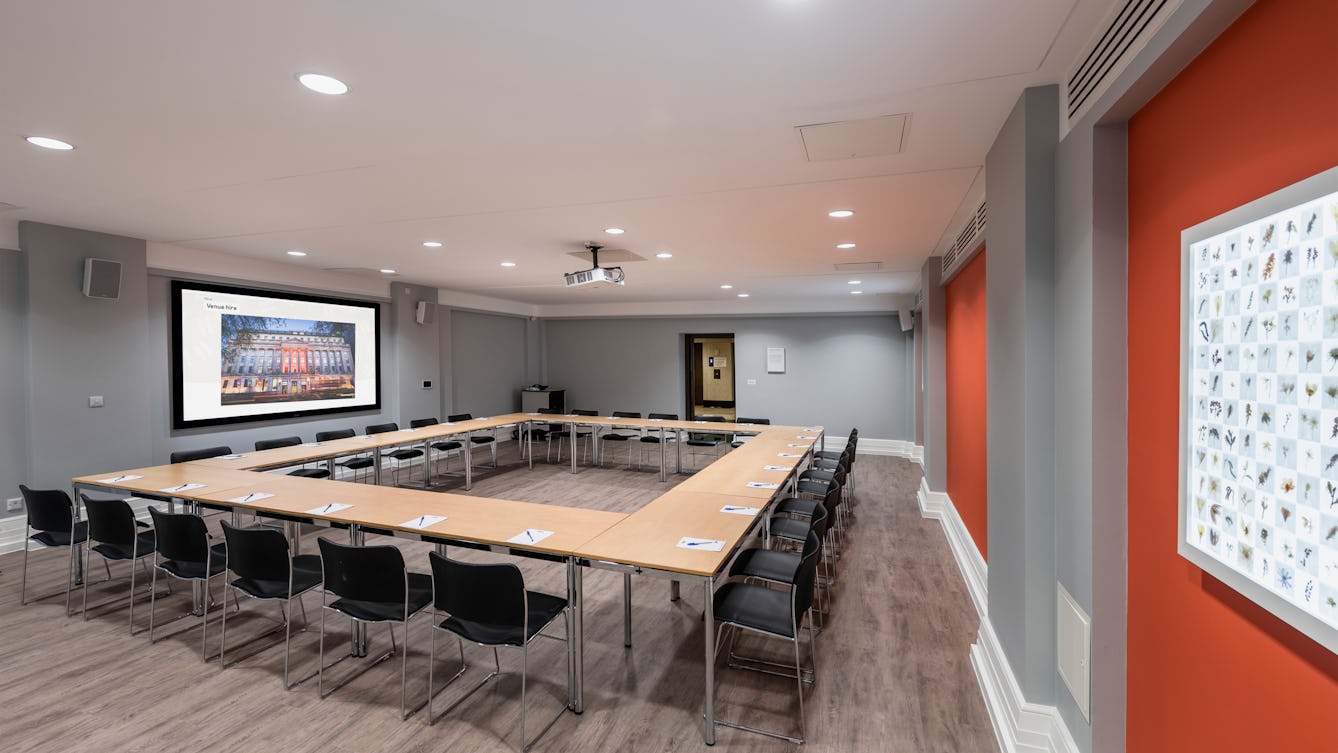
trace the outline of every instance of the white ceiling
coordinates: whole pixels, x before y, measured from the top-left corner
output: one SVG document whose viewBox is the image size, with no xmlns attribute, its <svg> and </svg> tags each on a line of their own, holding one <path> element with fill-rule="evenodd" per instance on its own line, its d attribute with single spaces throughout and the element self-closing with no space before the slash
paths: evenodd
<svg viewBox="0 0 1338 753">
<path fill-rule="evenodd" d="M 1109 0 L 601 0 L 450 3 L 443 0 L 236 0 L 226 3 L 46 1 L 8 4 L 0 22 L 0 201 L 23 207 L 0 215 L 0 245 L 14 246 L 17 220 L 30 219 L 308 267 L 392 267 L 407 281 L 537 305 L 722 300 L 744 291 L 761 300 L 849 301 L 849 275 L 834 271 L 835 261 L 882 261 L 882 271 L 858 275 L 867 294 L 909 294 L 981 167 L 990 143 L 1024 86 L 1056 82 L 1110 5 Z M 807 163 L 795 126 L 910 112 L 903 154 L 851 160 Z M 625 264 L 628 284 L 620 290 L 565 290 L 559 276 L 582 265 L 566 254 L 588 240 L 604 241 L 648 258 Z M 342 98 L 312 94 L 294 80 L 306 70 L 335 75 L 353 88 Z M 22 141 L 35 133 L 76 143 L 74 152 L 49 152 Z M 856 210 L 849 220 L 827 218 L 836 207 Z M 628 230 L 616 239 L 601 232 L 610 225 Z M 310 252 L 302 261 L 284 255 L 294 247 Z"/>
</svg>

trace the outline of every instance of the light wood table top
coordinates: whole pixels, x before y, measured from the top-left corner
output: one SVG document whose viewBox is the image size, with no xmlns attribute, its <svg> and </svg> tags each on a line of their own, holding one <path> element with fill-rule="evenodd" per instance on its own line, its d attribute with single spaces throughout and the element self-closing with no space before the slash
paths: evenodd
<svg viewBox="0 0 1338 753">
<path fill-rule="evenodd" d="M 241 453 L 234 456 L 224 456 L 194 461 L 190 463 L 241 470 L 259 470 L 282 467 L 371 451 L 384 444 L 373 437 L 351 438 Z"/>
<path fill-rule="evenodd" d="M 249 472 L 209 466 L 196 463 L 180 463 L 120 471 L 108 474 L 95 474 L 72 478 L 73 483 L 154 496 L 168 496 L 184 499 L 194 499 L 199 492 L 226 490 L 247 484 L 256 474 Z M 202 484 L 203 486 L 193 490 L 169 491 L 188 484 Z"/>
</svg>

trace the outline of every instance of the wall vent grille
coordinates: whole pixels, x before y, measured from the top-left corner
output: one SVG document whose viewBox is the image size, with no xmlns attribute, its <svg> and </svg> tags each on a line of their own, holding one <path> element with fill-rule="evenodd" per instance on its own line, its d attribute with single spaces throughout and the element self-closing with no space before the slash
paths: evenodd
<svg viewBox="0 0 1338 753">
<path fill-rule="evenodd" d="M 1064 131 L 1083 117 L 1135 55 L 1179 6 L 1182 0 L 1126 0 L 1114 6 L 1106 21 L 1079 54 L 1073 67 L 1064 81 Z"/>
<path fill-rule="evenodd" d="M 973 256 L 983 244 L 986 224 L 986 204 L 983 200 L 974 211 L 968 215 L 964 224 L 955 239 L 942 256 L 942 280 L 945 282 Z"/>
</svg>

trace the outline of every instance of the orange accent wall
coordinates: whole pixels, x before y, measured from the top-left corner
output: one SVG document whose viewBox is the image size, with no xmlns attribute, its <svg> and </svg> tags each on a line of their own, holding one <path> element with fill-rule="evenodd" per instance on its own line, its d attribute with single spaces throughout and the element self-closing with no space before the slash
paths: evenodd
<svg viewBox="0 0 1338 753">
<path fill-rule="evenodd" d="M 1128 624 L 1127 745 L 1128 751 L 1338 751 L 1338 657 L 1176 555 L 1178 474 L 1180 230 L 1338 164 L 1338 54 L 1334 53 L 1338 16 L 1336 0 L 1261 0 L 1248 10 L 1129 122 Z"/>
<path fill-rule="evenodd" d="M 986 410 L 987 402 L 987 363 L 986 255 L 983 249 L 949 282 L 945 292 L 946 326 L 946 490 L 982 556 L 987 558 L 987 534 L 988 530 Z"/>
</svg>

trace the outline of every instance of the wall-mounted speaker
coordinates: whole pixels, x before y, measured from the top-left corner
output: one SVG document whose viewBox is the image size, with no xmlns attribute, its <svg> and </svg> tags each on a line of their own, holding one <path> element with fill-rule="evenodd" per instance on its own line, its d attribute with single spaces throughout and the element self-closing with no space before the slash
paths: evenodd
<svg viewBox="0 0 1338 753">
<path fill-rule="evenodd" d="M 415 320 L 420 325 L 432 324 L 435 305 L 425 300 L 418 300 L 416 308 Z"/>
<path fill-rule="evenodd" d="M 82 292 L 85 297 L 108 300 L 118 300 L 121 278 L 121 263 L 117 261 L 89 258 L 85 259 L 82 287 Z"/>
<path fill-rule="evenodd" d="M 913 329 L 914 323 L 914 312 L 909 309 L 899 309 L 900 325 L 903 332 L 910 331 Z"/>
</svg>

